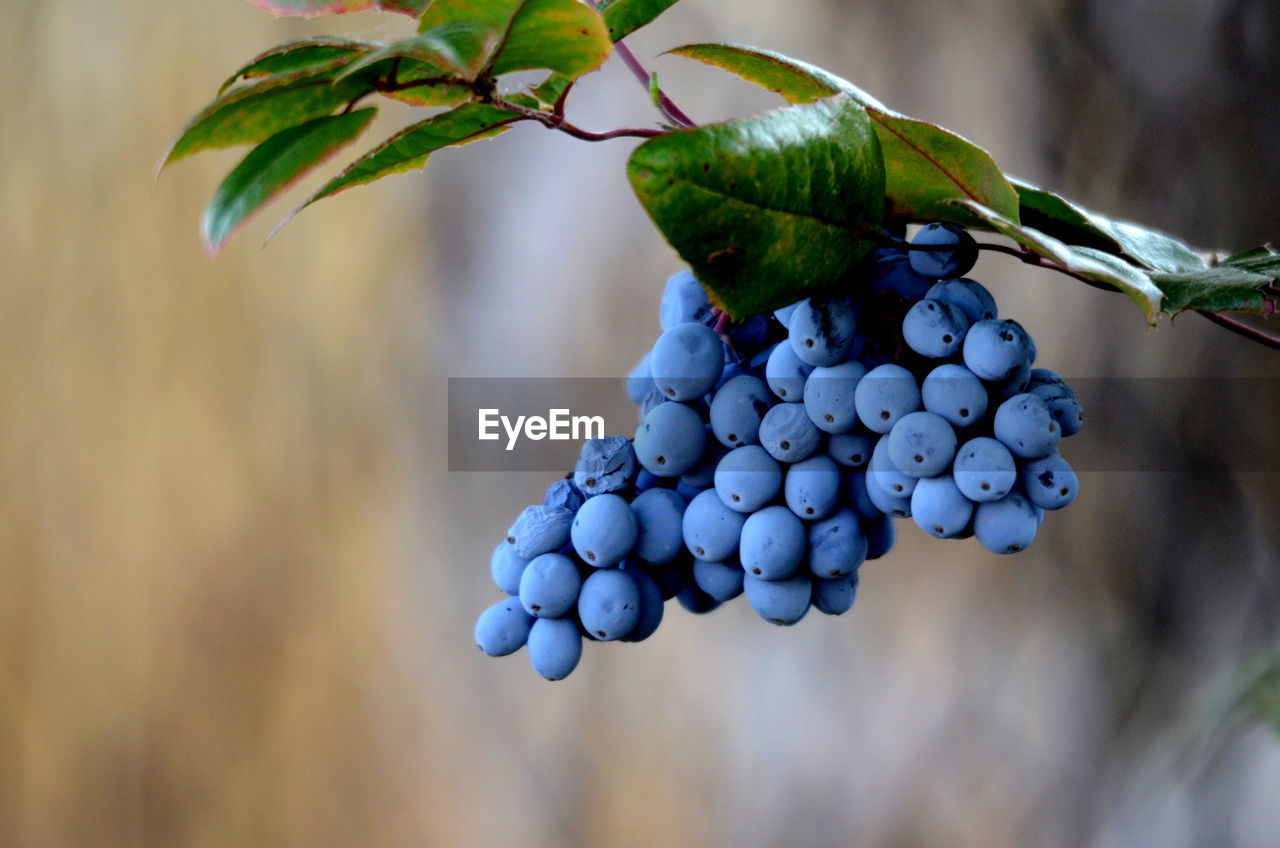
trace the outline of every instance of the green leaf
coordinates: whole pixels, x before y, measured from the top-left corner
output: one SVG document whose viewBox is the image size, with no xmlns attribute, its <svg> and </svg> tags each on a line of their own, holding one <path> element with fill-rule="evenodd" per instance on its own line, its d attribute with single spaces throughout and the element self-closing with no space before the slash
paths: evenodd
<svg viewBox="0 0 1280 848">
<path fill-rule="evenodd" d="M 1015 222 L 1019 219 L 1019 198 L 989 153 L 960 136 L 935 125 L 896 114 L 847 81 L 808 64 L 768 51 L 734 44 L 694 44 L 669 51 L 720 67 L 776 92 L 792 103 L 801 103 L 842 91 L 864 106 L 873 122 L 883 155 L 890 217 L 918 221 L 948 221 L 970 226 L 975 221 L 963 206 L 951 204 L 950 200 L 964 199 L 984 206 Z"/>
<path fill-rule="evenodd" d="M 507 125 L 522 118 L 496 106 L 482 103 L 468 103 L 410 126 L 358 159 L 304 202 L 289 218 L 314 202 L 356 185 L 366 184 L 382 177 L 423 167 L 431 153 L 441 148 L 491 137 L 505 130 Z"/>
<path fill-rule="evenodd" d="M 285 43 L 264 52 L 230 76 L 218 90 L 219 96 L 239 80 L 275 75 L 315 68 L 322 65 L 332 67 L 330 63 L 354 60 L 378 47 L 375 43 L 357 41 L 338 37 L 324 36 Z"/>
<path fill-rule="evenodd" d="M 329 114 L 370 89 L 369 81 L 361 77 L 351 77 L 335 83 L 333 77 L 348 61 L 340 59 L 323 66 L 320 71 L 313 69 L 272 76 L 255 83 L 235 89 L 219 97 L 190 121 L 173 142 L 162 160 L 159 171 L 176 161 L 200 151 L 260 142 L 287 128 Z"/>
<path fill-rule="evenodd" d="M 363 131 L 377 112 L 370 108 L 338 115 L 316 118 L 273 135 L 250 152 L 219 186 L 204 213 L 201 224 L 203 241 L 209 253 L 216 254 L 235 229 L 250 215 Z"/>
<path fill-rule="evenodd" d="M 1250 272 L 1223 264 L 1215 267 L 1185 272 L 1152 274 L 1152 280 L 1165 294 L 1163 310 L 1173 314 L 1188 309 L 1196 309 L 1214 312 L 1232 310 L 1268 314 L 1271 310 L 1268 299 L 1260 289 L 1274 282 L 1274 277 Z"/>
<path fill-rule="evenodd" d="M 1280 277 L 1280 254 L 1278 254 L 1268 246 L 1264 246 L 1240 253 L 1222 260 L 1220 264 L 1266 275 L 1273 278 Z"/>
<path fill-rule="evenodd" d="M 558 105 L 574 83 L 574 81 L 558 74 L 552 74 L 542 83 L 530 89 L 530 93 L 547 106 L 553 108 Z"/>
<path fill-rule="evenodd" d="M 767 50 L 729 43 L 699 43 L 678 47 L 666 52 L 693 59 L 721 68 L 784 97 L 789 103 L 806 103 L 844 90 L 858 102 L 867 107 L 886 111 L 882 105 L 858 91 L 852 84 L 816 66 Z"/>
<path fill-rule="evenodd" d="M 463 22 L 498 33 L 497 41 L 482 61 L 480 72 L 491 77 L 519 70 L 548 69 L 572 80 L 599 67 L 612 49 L 607 30 L 599 14 L 578 0 L 433 0 L 420 21 L 420 32 L 424 34 L 435 28 Z"/>
<path fill-rule="evenodd" d="M 399 12 L 417 17 L 431 0 L 249 0 L 255 5 L 262 9 L 278 16 L 297 16 L 310 17 L 322 14 L 341 14 L 371 9 Z"/>
<path fill-rule="evenodd" d="M 1018 194 L 1020 205 L 1020 221 L 1025 225 L 1039 230 L 1066 243 L 1097 248 L 1106 251 L 1119 253 L 1121 249 L 1118 243 L 1094 224 L 1090 215 L 1058 194 L 1039 188 L 1014 178 L 1010 180 Z"/>
<path fill-rule="evenodd" d="M 883 214 L 884 174 L 877 139 L 865 110 L 846 95 L 839 96 L 722 124 L 672 132 L 647 140 L 634 151 L 628 163 L 628 176 L 640 201 L 663 234 L 725 311 L 737 316 L 764 312 L 840 282 L 875 246 L 861 236 L 880 229 Z"/>
<path fill-rule="evenodd" d="M 1117 256 L 1089 247 L 1071 246 L 1037 229 L 1021 225 L 990 209 L 971 201 L 958 200 L 953 202 L 966 208 L 990 228 L 1006 236 L 1040 256 L 1050 260 L 1062 269 L 1098 282 L 1108 284 L 1123 292 L 1139 306 L 1149 324 L 1154 326 L 1160 312 L 1164 295 L 1160 288 L 1155 285 L 1146 271 Z"/>
<path fill-rule="evenodd" d="M 1124 257 L 1151 271 L 1169 274 L 1192 273 L 1208 268 L 1207 258 L 1166 234 L 1133 224 L 1114 220 L 1086 210 L 1056 194 L 1014 179 L 1022 209 L 1022 222 L 1052 235 L 1070 244 L 1086 246 Z"/>
<path fill-rule="evenodd" d="M 606 0 L 597 7 L 607 26 L 611 40 L 617 42 L 632 32 L 648 24 L 678 0 Z"/>
<path fill-rule="evenodd" d="M 368 66 L 393 58 L 412 59 L 419 63 L 424 71 L 434 70 L 436 76 L 450 76 L 468 82 L 476 79 L 491 59 L 501 40 L 502 30 L 485 21 L 456 20 L 446 22 L 421 32 L 418 36 L 393 43 L 371 53 L 347 69 L 346 74 L 358 72 Z"/>
</svg>

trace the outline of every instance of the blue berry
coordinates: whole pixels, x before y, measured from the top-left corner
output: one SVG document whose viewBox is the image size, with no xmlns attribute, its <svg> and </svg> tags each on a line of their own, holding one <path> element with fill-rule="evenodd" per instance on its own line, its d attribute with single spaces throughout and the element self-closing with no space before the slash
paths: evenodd
<svg viewBox="0 0 1280 848">
<path fill-rule="evenodd" d="M 830 456 L 840 465 L 847 468 L 859 468 L 865 466 L 869 459 L 876 440 L 874 435 L 864 432 L 843 433 L 828 436 L 826 447 L 826 453 Z"/>
<path fill-rule="evenodd" d="M 1015 553 L 1028 547 L 1035 537 L 1040 520 L 1032 503 L 1020 492 L 1012 491 L 1001 500 L 977 504 L 973 522 L 974 535 L 982 546 L 993 553 Z"/>
<path fill-rule="evenodd" d="M 924 409 L 945 419 L 956 428 L 964 428 L 980 420 L 986 412 L 988 405 L 987 389 L 977 376 L 962 365 L 948 363 L 937 366 L 926 376 L 921 385 L 921 393 Z"/>
<path fill-rule="evenodd" d="M 1045 457 L 1032 460 L 1023 465 L 1020 475 L 1023 489 L 1029 499 L 1035 506 L 1045 510 L 1059 509 L 1069 504 L 1076 496 L 1078 489 L 1078 478 L 1071 466 L 1056 452 Z"/>
<path fill-rule="evenodd" d="M 653 408 L 644 418 L 635 436 L 634 447 L 638 460 L 645 469 L 660 477 L 676 477 L 692 469 L 703 455 L 706 439 L 703 421 L 697 411 L 681 403 L 663 403 Z"/>
<path fill-rule="evenodd" d="M 961 311 L 971 324 L 984 320 L 990 320 L 998 317 L 996 302 L 988 290 L 980 284 L 967 278 L 941 280 L 929 289 L 924 297 L 947 303 Z"/>
<path fill-rule="evenodd" d="M 695 560 L 692 569 L 693 578 L 697 587 L 719 602 L 723 602 L 733 599 L 742 593 L 744 572 L 741 566 L 734 561 L 718 562 Z"/>
<path fill-rule="evenodd" d="M 789 343 L 783 342 L 774 347 L 768 358 L 765 368 L 765 379 L 770 390 L 778 397 L 785 401 L 800 402 L 803 398 L 805 381 L 814 367 L 799 358 Z"/>
<path fill-rule="evenodd" d="M 904 415 L 920 408 L 921 395 L 915 377 L 905 367 L 885 363 L 874 368 L 861 379 L 856 387 L 854 400 L 858 418 L 869 431 L 882 434 L 888 433 L 894 424 Z"/>
<path fill-rule="evenodd" d="M 856 318 L 850 305 L 842 299 L 830 298 L 810 298 L 800 303 L 791 314 L 788 324 L 790 345 L 800 360 L 812 366 L 832 366 L 842 361 L 852 345 L 856 330 Z"/>
<path fill-rule="evenodd" d="M 520 582 L 519 593 L 520 600 L 526 611 L 538 618 L 558 618 L 567 614 L 576 602 L 582 581 L 575 563 L 568 557 L 553 552 L 535 557 L 524 571 Z"/>
<path fill-rule="evenodd" d="M 775 497 L 783 485 L 783 473 L 778 463 L 760 445 L 748 445 L 734 450 L 722 459 L 715 473 L 715 491 L 724 505 L 737 512 L 748 514 L 759 509 Z"/>
<path fill-rule="evenodd" d="M 710 404 L 709 418 L 713 434 L 720 443 L 730 448 L 757 443 L 760 423 L 768 409 L 773 405 L 774 399 L 766 383 L 755 376 L 740 375 L 726 382 L 715 394 Z"/>
<path fill-rule="evenodd" d="M 1084 418 L 1082 406 L 1075 397 L 1051 397 L 1045 401 L 1051 415 L 1060 428 L 1063 437 L 1067 437 L 1075 434 L 1081 429 Z"/>
<path fill-rule="evenodd" d="M 705 448 L 702 456 L 693 468 L 681 475 L 680 479 L 681 483 L 702 490 L 714 486 L 714 474 L 719 462 L 730 451 L 711 435 L 707 427 L 708 436 L 705 441 Z"/>
<path fill-rule="evenodd" d="M 639 606 L 637 620 L 634 626 L 621 640 L 629 642 L 638 642 L 648 638 L 658 629 L 664 614 L 664 594 L 658 580 L 644 569 L 632 567 L 624 564 L 623 569 L 634 581 L 638 589 Z"/>
<path fill-rule="evenodd" d="M 623 638 L 631 632 L 639 620 L 640 596 L 637 584 L 627 569 L 603 569 L 589 574 L 582 586 L 577 605 L 578 615 L 585 630 L 600 641 L 609 641 Z"/>
<path fill-rule="evenodd" d="M 760 443 L 768 453 L 780 462 L 795 463 L 815 453 L 821 442 L 821 433 L 809 419 L 802 403 L 783 403 L 772 407 L 763 418 L 759 432 Z"/>
<path fill-rule="evenodd" d="M 812 580 L 812 606 L 820 612 L 827 615 L 840 615 L 849 610 L 855 601 L 857 585 L 859 581 L 858 574 L 854 573 L 835 578 Z"/>
<path fill-rule="evenodd" d="M 871 458 L 868 464 L 868 480 L 878 486 L 888 495 L 895 498 L 909 498 L 916 484 L 917 478 L 900 470 L 891 455 L 889 436 L 880 438 L 873 449 Z"/>
<path fill-rule="evenodd" d="M 528 653 L 532 667 L 543 678 L 554 681 L 564 679 L 577 667 L 582 654 L 582 637 L 576 621 L 571 618 L 541 618 L 533 623 L 527 638 Z"/>
<path fill-rule="evenodd" d="M 676 325 L 663 333 L 654 344 L 650 360 L 650 368 L 655 386 L 668 399 L 678 401 L 690 401 L 707 394 L 715 385 L 723 369 L 724 361 L 724 348 L 715 332 L 701 323 L 688 322 Z"/>
<path fill-rule="evenodd" d="M 569 541 L 570 525 L 574 517 L 574 511 L 558 506 L 535 505 L 526 507 L 507 532 L 506 541 L 512 548 L 515 554 L 528 560 L 543 553 L 558 551 Z"/>
<path fill-rule="evenodd" d="M 903 298 L 913 301 L 920 300 L 937 280 L 918 273 L 912 268 L 905 251 L 892 249 L 881 249 L 876 251 L 872 286 L 873 290 L 891 292 Z"/>
<path fill-rule="evenodd" d="M 696 558 L 714 561 L 724 561 L 737 552 L 740 533 L 746 517 L 725 505 L 715 491 L 709 490 L 696 496 L 689 504 L 685 511 L 682 523 L 682 533 L 686 547 Z"/>
<path fill-rule="evenodd" d="M 973 515 L 974 503 L 962 494 L 949 473 L 938 476 L 920 480 L 912 494 L 911 501 L 912 517 L 916 524 L 927 533 L 938 538 L 952 538 L 967 527 Z"/>
<path fill-rule="evenodd" d="M 838 434 L 850 432 L 858 422 L 854 402 L 856 387 L 868 370 L 856 361 L 847 361 L 836 365 L 817 367 L 809 375 L 803 387 L 803 401 L 806 413 L 816 427 L 827 434 Z"/>
<path fill-rule="evenodd" d="M 896 530 L 893 518 L 887 515 L 883 515 L 876 519 L 864 520 L 862 526 L 868 542 L 867 560 L 872 560 L 880 558 L 889 552 L 895 544 L 896 536 Z"/>
<path fill-rule="evenodd" d="M 926 299 L 915 303 L 904 317 L 902 328 L 904 340 L 909 348 L 925 357 L 934 358 L 948 358 L 959 352 L 969 327 L 969 321 L 960 310 L 942 301 Z"/>
<path fill-rule="evenodd" d="M 1031 359 L 1031 344 L 1029 334 L 1016 322 L 1009 320 L 983 320 L 972 324 L 963 342 L 963 360 L 966 367 L 982 380 L 996 382 L 1005 381 L 1017 375 L 1021 369 L 1026 368 L 1028 378 Z"/>
<path fill-rule="evenodd" d="M 571 541 L 576 552 L 587 564 L 597 568 L 603 568 L 617 564 L 630 552 L 636 543 L 638 535 L 637 519 L 629 504 L 620 496 L 613 494 L 601 494 L 588 499 L 579 510 L 572 523 Z"/>
<path fill-rule="evenodd" d="M 963 227 L 949 223 L 931 223 L 920 230 L 912 240 L 914 246 L 937 246 L 950 249 L 933 251 L 908 251 L 908 260 L 914 270 L 922 275 L 936 279 L 944 279 L 961 277 L 972 269 L 977 259 L 978 251 L 975 241 Z"/>
<path fill-rule="evenodd" d="M 763 618 L 771 623 L 782 626 L 793 625 L 805 616 L 810 605 L 812 589 L 811 580 L 807 574 L 801 573 L 783 580 L 773 581 L 761 579 L 746 573 L 744 580 L 744 592 L 751 607 Z"/>
<path fill-rule="evenodd" d="M 650 390 L 655 389 L 650 368 L 651 353 L 646 353 L 628 376 L 625 383 L 628 396 L 632 402 L 638 406 L 643 403 Z"/>
<path fill-rule="evenodd" d="M 491 575 L 498 588 L 509 595 L 518 595 L 521 577 L 530 560 L 519 556 L 515 553 L 511 545 L 504 541 L 498 543 L 491 557 Z"/>
<path fill-rule="evenodd" d="M 584 494 L 591 495 L 622 491 L 628 488 L 637 474 L 639 467 L 635 451 L 629 440 L 622 436 L 588 439 L 582 446 L 579 459 L 575 468 L 573 482 Z"/>
<path fill-rule="evenodd" d="M 525 611 L 518 598 L 507 598 L 491 606 L 482 612 L 477 620 L 474 636 L 477 644 L 484 653 L 490 656 L 506 656 L 518 650 L 526 643 L 534 619 Z"/>
<path fill-rule="evenodd" d="M 953 479 L 960 491 L 970 500 L 977 502 L 988 502 L 1002 499 L 1012 490 L 1017 481 L 1017 473 L 1015 461 L 1011 453 L 1001 442 L 989 437 L 977 437 L 968 441 L 958 449 L 953 466 Z"/>
<path fill-rule="evenodd" d="M 1008 448 L 1013 455 L 1024 459 L 1033 459 L 1046 456 L 1055 450 L 1061 438 L 1061 431 L 1045 403 L 1039 396 L 1028 393 L 1016 395 L 1003 402 L 996 410 L 993 423 L 994 436 Z"/>
<path fill-rule="evenodd" d="M 742 527 L 739 558 L 746 573 L 767 580 L 783 580 L 794 574 L 804 558 L 806 550 L 806 532 L 804 523 L 785 507 L 776 505 L 766 507 L 748 516 Z"/>
<path fill-rule="evenodd" d="M 899 495 L 891 493 L 884 488 L 872 473 L 868 473 L 865 482 L 868 497 L 881 513 L 898 518 L 911 517 L 911 501 L 910 494 L 904 495 Z"/>
<path fill-rule="evenodd" d="M 706 614 L 718 608 L 722 604 L 694 585 L 689 585 L 682 589 L 676 596 L 679 603 L 686 611 L 695 614 Z"/>
<path fill-rule="evenodd" d="M 637 539 L 632 554 L 650 564 L 664 564 L 676 559 L 683 550 L 682 522 L 686 506 L 684 499 L 674 490 L 660 488 L 653 488 L 639 494 L 629 506 L 635 516 L 637 527 Z"/>
<path fill-rule="evenodd" d="M 842 479 L 836 463 L 827 454 L 817 454 L 790 466 L 786 472 L 783 486 L 784 498 L 787 505 L 796 516 L 806 520 L 818 520 L 826 517 L 835 511 L 839 498 Z"/>
<path fill-rule="evenodd" d="M 544 506 L 560 506 L 575 512 L 585 500 L 583 493 L 570 479 L 562 478 L 549 486 L 544 496 Z"/>
<path fill-rule="evenodd" d="M 886 438 L 888 454 L 892 464 L 909 477 L 921 478 L 936 476 L 950 467 L 954 458 L 957 445 L 957 438 L 951 424 L 939 415 L 924 411 L 908 413 L 896 423 Z"/>
<path fill-rule="evenodd" d="M 877 507 L 870 497 L 867 487 L 867 472 L 862 469 L 845 472 L 845 483 L 846 501 L 862 521 L 876 520 L 884 516 L 884 512 Z"/>
<path fill-rule="evenodd" d="M 711 304 L 706 291 L 690 271 L 683 270 L 671 276 L 666 283 L 659 311 L 660 327 L 665 331 L 682 323 L 693 322 L 705 323 L 710 320 Z"/>
<path fill-rule="evenodd" d="M 809 526 L 807 531 L 808 551 L 807 559 L 809 571 L 815 576 L 825 579 L 847 576 L 854 573 L 866 558 L 867 550 L 867 540 L 861 528 L 857 515 L 849 507 L 843 507 L 828 518 L 815 522 Z"/>
</svg>

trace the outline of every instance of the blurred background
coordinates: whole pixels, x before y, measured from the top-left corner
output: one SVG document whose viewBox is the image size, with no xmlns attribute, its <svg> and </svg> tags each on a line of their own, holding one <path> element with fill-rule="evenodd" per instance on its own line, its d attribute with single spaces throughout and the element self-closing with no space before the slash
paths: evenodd
<svg viewBox="0 0 1280 848">
<path fill-rule="evenodd" d="M 622 169 L 632 142 L 589 145 L 531 127 L 433 159 L 426 172 L 384 181 L 309 209 L 261 250 L 267 231 L 316 180 L 254 220 L 214 263 L 203 256 L 196 231 L 202 205 L 242 152 L 194 157 L 152 182 L 153 167 L 171 137 L 240 62 L 281 41 L 326 30 L 385 40 L 410 31 L 398 15 L 279 21 L 238 0 L 98 4 L 82 0 L 0 4 L 0 84 L 7 110 L 0 149 L 0 845 L 9 846 L 641 846 L 1274 846 L 1280 843 L 1280 740 L 1261 724 L 1217 725 L 1241 665 L 1280 639 L 1280 474 L 1242 467 L 1170 472 L 1154 452 L 1133 471 L 1089 471 L 1074 506 L 1050 517 L 1030 551 L 1007 559 L 901 527 L 898 548 L 863 569 L 859 600 L 850 615 L 775 629 L 738 601 L 703 619 L 672 606 L 658 635 L 641 645 L 588 646 L 579 670 L 559 685 L 537 679 L 523 655 L 487 660 L 473 646 L 474 615 L 499 598 L 487 571 L 494 540 L 555 476 L 449 473 L 445 448 L 446 378 L 461 376 L 623 376 L 654 341 L 662 282 L 680 266 L 633 200 Z M 630 41 L 646 60 L 676 43 L 727 39 L 781 50 L 850 78 L 898 110 L 935 120 L 985 145 L 1006 169 L 1106 213 L 1160 227 L 1205 248 L 1244 249 L 1280 237 L 1280 7 L 1272 0 L 998 0 L 983 2 L 686 0 Z M 995 256 L 974 272 L 1036 337 L 1042 362 L 1072 377 L 1280 377 L 1280 356 L 1189 315 L 1150 333 L 1129 302 Z M 1169 381 L 1174 396 L 1160 416 L 1099 399 L 1079 440 L 1121 446 L 1149 429 L 1160 449 L 1212 459 L 1230 445 L 1274 443 L 1278 423 L 1190 381 Z M 668 57 L 652 61 L 670 94 L 700 122 L 777 106 L 771 96 L 712 69 Z M 569 100 L 576 123 L 595 129 L 653 120 L 644 92 L 612 61 Z M 408 114 L 387 108 L 368 139 L 394 132 Z"/>
</svg>

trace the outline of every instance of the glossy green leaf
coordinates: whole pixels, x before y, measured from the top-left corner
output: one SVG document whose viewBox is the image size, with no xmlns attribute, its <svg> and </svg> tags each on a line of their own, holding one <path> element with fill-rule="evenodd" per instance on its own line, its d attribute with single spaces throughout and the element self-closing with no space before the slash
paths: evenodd
<svg viewBox="0 0 1280 848">
<path fill-rule="evenodd" d="M 352 40 L 338 37 L 323 36 L 285 43 L 263 53 L 238 70 L 225 81 L 218 91 L 220 95 L 240 80 L 283 74 L 303 70 L 314 70 L 319 66 L 332 67 L 334 62 L 352 61 L 377 48 L 377 44 Z"/>
<path fill-rule="evenodd" d="M 1163 273 L 1197 272 L 1208 267 L 1207 259 L 1184 244 L 1162 233 L 1132 224 L 1113 220 L 1085 209 L 1056 194 L 1014 179 L 1022 209 L 1022 223 L 1036 228 L 1070 244 L 1090 247 L 1125 257 L 1148 270 Z"/>
<path fill-rule="evenodd" d="M 1147 271 L 1132 264 L 1124 259 L 1094 248 L 1069 245 L 1039 230 L 1019 224 L 980 204 L 964 200 L 952 201 L 966 208 L 989 228 L 1006 236 L 1040 256 L 1050 260 L 1062 269 L 1114 287 L 1124 293 L 1139 306 L 1149 324 L 1154 325 L 1161 310 L 1164 295 L 1160 288 L 1155 285 Z"/>
<path fill-rule="evenodd" d="M 399 12 L 414 16 L 420 15 L 430 0 L 250 0 L 253 4 L 266 11 L 279 16 L 294 16 L 311 17 L 323 14 L 341 14 L 371 9 Z"/>
<path fill-rule="evenodd" d="M 493 76 L 520 70 L 547 69 L 571 79 L 598 68 L 610 52 L 611 44 L 604 22 L 596 11 L 577 0 L 434 0 L 423 15 L 419 27 L 420 33 L 461 22 L 497 33 L 499 38 L 481 62 L 482 73 Z"/>
<path fill-rule="evenodd" d="M 268 77 L 255 83 L 235 89 L 216 99 L 181 131 L 163 158 L 159 170 L 174 162 L 200 151 L 260 142 L 285 129 L 328 114 L 370 89 L 369 81 L 361 77 L 351 77 L 335 83 L 334 76 L 347 62 L 340 59 L 326 65 L 319 71 L 313 69 Z"/>
<path fill-rule="evenodd" d="M 293 214 L 319 200 L 356 185 L 366 184 L 387 175 L 405 172 L 423 167 L 431 153 L 443 147 L 454 146 L 496 135 L 520 117 L 493 105 L 481 103 L 467 103 L 448 112 L 433 116 L 403 130 L 355 161 L 304 202 Z"/>
<path fill-rule="evenodd" d="M 628 175 L 638 198 L 663 234 L 727 313 L 737 316 L 767 311 L 839 282 L 875 247 L 861 235 L 879 230 L 883 217 L 884 173 L 876 136 L 865 110 L 846 95 L 837 96 L 728 123 L 672 132 L 648 140 L 635 150 L 628 163 Z"/>
<path fill-rule="evenodd" d="M 606 0 L 597 7 L 607 26 L 611 40 L 617 42 L 632 32 L 648 24 L 678 0 Z"/>
<path fill-rule="evenodd" d="M 206 209 L 201 224 L 202 236 L 208 253 L 215 254 L 239 225 L 259 208 L 361 133 L 377 112 L 371 108 L 333 116 L 316 118 L 273 135 L 252 150 L 219 186 Z"/>
<path fill-rule="evenodd" d="M 791 103 L 806 103 L 844 90 L 858 102 L 867 107 L 887 111 L 883 105 L 861 92 L 845 80 L 818 67 L 768 50 L 730 43 L 699 43 L 678 47 L 666 52 L 693 59 L 718 67 L 780 95 Z"/>
<path fill-rule="evenodd" d="M 694 44 L 670 51 L 717 66 L 776 92 L 796 104 L 841 91 L 866 107 L 875 128 L 883 155 L 891 217 L 916 221 L 950 221 L 968 226 L 976 222 L 964 207 L 949 203 L 954 199 L 964 199 L 984 206 L 1015 222 L 1019 216 L 1018 196 L 988 152 L 956 134 L 935 125 L 895 113 L 847 81 L 808 64 L 768 51 L 732 44 Z"/>
<path fill-rule="evenodd" d="M 1152 274 L 1152 280 L 1166 294 L 1162 309 L 1173 314 L 1190 308 L 1215 312 L 1233 310 L 1265 314 L 1271 311 L 1267 298 L 1260 289 L 1274 282 L 1274 277 L 1250 272 L 1229 266 L 1222 265 L 1195 271 Z"/>
<path fill-rule="evenodd" d="M 602 19 L 595 11 L 576 0 L 526 0 L 521 5 L 497 54 L 491 72 L 495 75 L 521 70 L 545 68 L 573 80 L 599 67 L 611 52 L 612 42 Z"/>
</svg>

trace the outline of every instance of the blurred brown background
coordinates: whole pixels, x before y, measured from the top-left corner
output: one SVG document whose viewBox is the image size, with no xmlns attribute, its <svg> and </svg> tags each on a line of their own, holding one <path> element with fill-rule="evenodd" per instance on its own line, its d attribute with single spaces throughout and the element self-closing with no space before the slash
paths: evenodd
<svg viewBox="0 0 1280 848">
<path fill-rule="evenodd" d="M 551 476 L 448 473 L 444 448 L 445 380 L 451 376 L 622 376 L 653 341 L 661 282 L 679 266 L 629 194 L 622 166 L 631 144 L 587 145 L 532 128 L 434 158 L 427 172 L 385 181 L 310 209 L 260 250 L 287 201 L 251 223 L 214 264 L 200 253 L 199 210 L 238 153 L 202 156 L 173 168 L 153 191 L 152 167 L 171 136 L 239 62 L 282 40 L 324 30 L 388 39 L 409 30 L 399 16 L 277 21 L 239 0 L 97 4 L 80 0 L 0 5 L 0 192 L 0 846 L 377 846 L 600 845 L 1277 846 L 1280 835 L 1280 740 L 1259 725 L 1200 745 L 1237 666 L 1280 637 L 1280 474 L 1251 472 L 1090 472 L 1072 509 L 1051 516 L 1034 548 L 1012 560 L 901 528 L 898 549 L 867 568 L 851 615 L 773 629 L 739 602 L 703 619 L 672 606 L 659 634 L 640 646 L 589 646 L 578 672 L 557 686 L 536 679 L 523 656 L 486 660 L 471 644 L 474 615 L 497 598 L 486 568 L 494 539 Z M 1106 212 L 1159 226 L 1205 247 L 1246 248 L 1280 236 L 1280 6 L 1251 0 L 1008 0 L 973 2 L 686 0 L 632 40 L 642 57 L 694 40 L 740 40 L 799 56 L 854 80 L 897 109 L 934 119 L 984 144 L 1007 169 Z M 1026 273 L 996 257 L 975 272 L 1037 337 L 1042 361 L 1069 376 L 1280 377 L 1280 357 L 1190 315 L 1151 334 L 1129 304 L 1067 280 Z M 1088 410 L 1093 421 L 1155 431 L 1160 448 L 1212 458 L 1224 443 L 1276 440 L 1278 422 L 1188 391 L 1170 421 L 1125 408 Z M 713 70 L 668 58 L 653 62 L 673 96 L 704 122 L 774 106 L 772 98 Z M 652 119 L 643 93 L 612 61 L 570 100 L 577 123 L 594 128 Z M 369 139 L 406 120 L 392 108 Z M 1108 443 L 1107 426 L 1092 425 L 1079 438 Z"/>
</svg>

